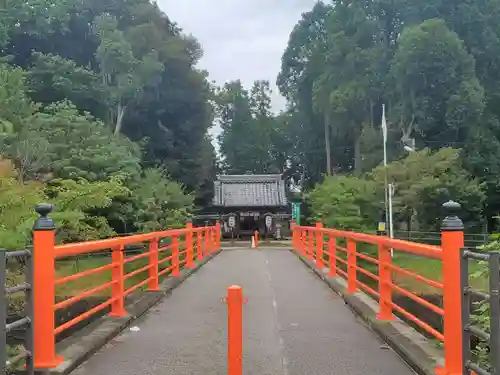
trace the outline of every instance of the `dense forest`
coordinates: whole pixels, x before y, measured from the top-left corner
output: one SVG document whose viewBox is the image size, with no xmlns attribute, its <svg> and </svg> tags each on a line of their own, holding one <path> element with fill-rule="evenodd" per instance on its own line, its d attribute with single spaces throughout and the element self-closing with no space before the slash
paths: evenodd
<svg viewBox="0 0 500 375">
<path fill-rule="evenodd" d="M 278 115 L 268 116 L 266 85 L 257 83 L 249 93 L 236 82 L 225 86 L 223 93 L 221 147 L 230 170 L 259 172 L 280 171 L 302 187 L 313 214 L 336 226 L 374 230 L 384 208 L 383 140 L 381 127 L 382 105 L 386 105 L 388 136 L 388 180 L 395 185 L 394 206 L 397 229 L 437 230 L 442 213 L 439 209 L 444 200 L 453 199 L 460 202 L 469 231 L 492 230 L 500 208 L 499 190 L 500 154 L 500 77 L 499 73 L 500 57 L 497 52 L 500 48 L 500 3 L 496 0 L 474 1 L 437 0 L 430 3 L 410 0 L 336 0 L 329 2 L 318 2 L 311 11 L 304 14 L 292 31 L 282 58 L 282 67 L 276 83 L 287 100 L 287 109 Z M 257 132 L 247 129 L 254 122 Z"/>
<path fill-rule="evenodd" d="M 394 208 L 398 229 L 435 230 L 440 222 L 440 203 L 451 198 L 460 202 L 469 231 L 491 231 L 500 209 L 500 120 L 499 29 L 500 4 L 497 0 L 471 1 L 438 0 L 430 4 L 407 0 L 339 0 L 318 3 L 297 22 L 284 49 L 277 85 L 288 104 L 278 115 L 272 111 L 270 82 L 259 80 L 246 89 L 239 80 L 217 87 L 197 65 L 203 54 L 202 46 L 149 0 L 3 0 L 0 25 L 0 245 L 9 249 L 23 246 L 29 239 L 35 204 L 45 200 L 55 204 L 59 241 L 73 241 L 181 225 L 196 207 L 206 207 L 212 199 L 212 182 L 216 173 L 282 173 L 290 185 L 299 186 L 314 218 L 319 216 L 329 225 L 354 229 L 373 229 L 384 210 L 384 178 L 381 120 L 385 103 L 388 123 L 388 180 L 395 185 Z M 214 124 L 221 127 L 219 158 L 215 152 L 209 130 Z"/>
<path fill-rule="evenodd" d="M 187 35 L 154 4 L 147 0 L 35 0 L 31 1 L 3 0 L 0 27 L 0 246 L 7 248 L 16 248 L 24 245 L 29 238 L 29 231 L 35 216 L 34 205 L 44 201 L 54 202 L 56 210 L 52 216 L 57 219 L 59 241 L 73 241 L 181 225 L 195 205 L 202 206 L 212 198 L 211 185 L 215 171 L 215 153 L 207 131 L 213 124 L 213 109 L 209 102 L 214 90 L 207 79 L 207 73 L 195 67 L 203 51 L 194 37 Z"/>
</svg>

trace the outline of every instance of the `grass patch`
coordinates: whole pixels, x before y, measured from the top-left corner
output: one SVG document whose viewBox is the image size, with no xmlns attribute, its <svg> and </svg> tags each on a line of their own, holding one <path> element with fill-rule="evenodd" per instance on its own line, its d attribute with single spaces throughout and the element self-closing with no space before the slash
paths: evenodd
<svg viewBox="0 0 500 375">
<path fill-rule="evenodd" d="M 429 279 L 440 282 L 443 282 L 442 271 L 442 261 L 437 259 L 428 258 L 414 255 L 398 251 L 394 251 L 394 256 L 392 259 L 392 263 L 397 266 Z M 409 275 L 402 274 L 401 272 L 393 271 L 392 276 L 393 282 L 402 288 L 419 295 L 442 295 L 442 290 L 434 287 Z M 378 259 L 378 251 L 376 246 L 368 244 L 357 244 L 357 251 L 358 253 Z M 358 257 L 357 262 L 358 266 L 378 276 L 378 265 Z M 481 290 L 485 290 L 488 285 L 488 279 L 474 278 L 470 277 L 470 284 L 474 289 Z M 359 270 L 357 274 L 359 280 L 366 283 L 372 287 L 376 287 L 376 282 L 361 272 Z M 469 264 L 469 274 L 472 274 L 481 269 L 485 265 L 480 262 L 471 261 Z M 338 250 L 336 255 L 342 259 L 347 260 L 347 255 L 344 251 Z M 345 272 L 347 271 L 345 264 L 339 261 L 336 266 Z M 339 238 L 337 245 L 345 248 L 347 246 L 345 240 Z M 328 264 L 328 256 L 324 254 L 325 263 Z"/>
<path fill-rule="evenodd" d="M 442 280 L 442 262 L 436 259 L 426 258 L 403 253 L 395 253 L 392 262 L 394 265 L 413 272 L 428 279 L 441 282 Z M 442 294 L 442 290 L 429 285 L 408 275 L 405 275 L 395 270 L 392 275 L 393 281 L 399 286 L 407 290 L 417 294 Z"/>
<path fill-rule="evenodd" d="M 77 295 L 81 293 L 112 281 L 112 270 L 109 269 L 73 280 L 56 287 L 56 296 L 61 297 L 69 297 Z M 61 278 L 105 266 L 111 264 L 111 255 L 107 256 L 102 256 L 91 255 L 84 257 L 57 261 L 56 266 L 56 278 Z M 147 256 L 124 264 L 124 269 L 126 275 L 149 264 L 149 257 Z M 149 277 L 148 270 L 143 271 L 125 280 L 125 290 L 145 280 Z M 92 295 L 95 297 L 107 297 L 111 296 L 111 287 L 109 287 Z M 167 260 L 159 265 L 159 271 L 163 270 L 171 265 L 171 261 Z M 168 251 L 162 251 L 159 256 L 160 261 L 172 254 Z M 187 257 L 183 254 L 178 257 L 181 262 Z M 148 285 L 145 285 L 138 290 L 146 290 Z M 184 251 L 185 247 L 181 245 L 179 251 Z M 130 257 L 139 253 L 126 255 Z M 197 254 L 196 249 L 194 245 L 194 254 Z"/>
<path fill-rule="evenodd" d="M 404 253 L 395 253 L 392 260 L 394 264 L 400 267 L 414 272 L 426 278 L 441 282 L 443 281 L 442 268 L 442 261 L 440 260 L 422 257 Z M 393 279 L 398 285 L 414 293 L 421 294 L 442 294 L 442 290 L 433 287 L 408 275 L 404 275 L 398 272 L 393 272 Z M 486 290 L 488 280 L 484 279 L 476 279 L 470 278 L 470 283 L 472 287 L 478 290 Z M 470 262 L 469 267 L 469 273 L 471 274 L 477 271 L 484 266 L 479 262 Z"/>
</svg>

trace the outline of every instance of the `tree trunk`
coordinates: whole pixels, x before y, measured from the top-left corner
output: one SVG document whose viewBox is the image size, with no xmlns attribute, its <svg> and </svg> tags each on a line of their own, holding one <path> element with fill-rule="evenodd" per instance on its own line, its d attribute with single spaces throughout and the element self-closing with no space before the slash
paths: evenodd
<svg viewBox="0 0 500 375">
<path fill-rule="evenodd" d="M 331 156 L 330 135 L 330 130 L 329 117 L 327 112 L 325 112 L 324 115 L 324 122 L 325 142 L 326 164 L 327 175 L 330 176 L 332 173 L 331 160 Z"/>
<path fill-rule="evenodd" d="M 354 145 L 354 171 L 357 173 L 361 173 L 362 169 L 362 163 L 361 142 L 361 132 L 356 132 L 354 136 L 355 136 Z"/>
<path fill-rule="evenodd" d="M 124 118 L 127 106 L 124 106 L 122 107 L 121 103 L 118 103 L 117 108 L 117 115 L 115 128 L 114 133 L 116 135 L 118 135 L 121 131 L 123 123 L 123 118 Z"/>
</svg>

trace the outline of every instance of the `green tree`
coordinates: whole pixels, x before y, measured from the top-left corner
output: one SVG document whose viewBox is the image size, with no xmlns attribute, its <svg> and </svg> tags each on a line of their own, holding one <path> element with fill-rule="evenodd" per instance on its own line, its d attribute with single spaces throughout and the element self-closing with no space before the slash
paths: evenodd
<svg viewBox="0 0 500 375">
<path fill-rule="evenodd" d="M 436 148 L 465 139 L 469 127 L 478 122 L 484 106 L 484 92 L 475 75 L 474 60 L 456 33 L 449 30 L 443 20 L 426 20 L 420 25 L 406 28 L 402 34 L 394 58 L 391 71 L 395 88 L 393 116 L 397 118 L 404 136 L 408 137 L 414 132 L 419 133 L 423 141 Z"/>
<path fill-rule="evenodd" d="M 239 80 L 227 84 L 217 92 L 217 107 L 218 119 L 222 132 L 219 138 L 226 171 L 230 173 L 245 173 L 249 172 L 258 174 L 283 173 L 289 160 L 287 154 L 284 128 L 285 122 L 271 112 L 271 89 L 268 81 L 255 81 L 249 93 L 243 86 Z"/>
<path fill-rule="evenodd" d="M 380 217 L 380 205 L 376 198 L 377 196 L 377 186 L 374 181 L 352 176 L 332 176 L 327 178 L 313 189 L 308 196 L 314 218 L 320 218 L 324 225 L 330 228 L 334 228 L 344 230 L 369 231 L 376 227 L 376 223 Z"/>
<path fill-rule="evenodd" d="M 294 150 L 289 152 L 300 157 L 298 164 L 303 166 L 306 186 L 310 186 L 321 179 L 322 174 L 332 172 L 332 160 L 331 137 L 329 136 L 330 124 L 329 112 L 322 113 L 322 109 L 327 102 L 327 98 L 319 105 L 320 90 L 314 86 L 325 66 L 326 36 L 327 38 L 326 23 L 333 8 L 321 2 L 317 2 L 311 11 L 304 13 L 301 19 L 291 32 L 286 50 L 283 55 L 281 69 L 277 79 L 278 87 L 290 104 L 289 114 L 290 118 L 288 130 L 297 141 L 294 145 Z M 337 166 L 343 163 L 339 154 L 334 152 L 333 164 Z M 316 92 L 316 102 L 313 98 Z M 323 154 L 319 151 L 323 149 Z"/>
<path fill-rule="evenodd" d="M 54 180 L 48 187 L 38 181 L 20 182 L 13 164 L 9 160 L 3 159 L 0 162 L 0 224 L 0 246 L 9 250 L 25 248 L 31 241 L 32 225 L 37 216 L 34 210 L 35 205 L 46 200 L 55 203 L 56 211 L 51 215 L 58 227 L 57 238 L 58 242 L 79 241 L 107 237 L 114 234 L 113 230 L 109 227 L 106 218 L 92 214 L 97 209 L 108 207 L 116 196 L 130 194 L 119 178 L 113 178 L 108 181 L 91 182 L 81 179 L 77 181 L 71 180 Z"/>
<path fill-rule="evenodd" d="M 98 115 L 102 114 L 104 109 L 99 100 L 102 96 L 103 88 L 97 74 L 92 70 L 77 65 L 74 60 L 65 59 L 58 55 L 46 54 L 35 52 L 33 55 L 33 62 L 27 71 L 28 83 L 31 92 L 31 96 L 35 102 L 49 105 L 52 103 L 67 100 L 71 101 L 76 107 L 82 111 L 88 111 Z"/>
<path fill-rule="evenodd" d="M 98 214 L 98 211 L 106 208 L 112 205 L 113 200 L 117 197 L 130 195 L 130 191 L 123 185 L 123 180 L 119 177 L 112 177 L 106 181 L 97 181 L 91 182 L 82 178 L 75 180 L 62 180 L 58 179 L 52 180 L 46 190 L 47 195 L 50 201 L 54 203 L 57 211 L 52 214 L 52 218 L 56 221 L 58 227 L 57 240 L 60 242 L 72 242 L 111 237 L 116 234 L 109 224 L 107 218 Z"/>
<path fill-rule="evenodd" d="M 67 102 L 61 102 L 46 107 L 43 112 L 38 112 L 26 121 L 27 131 L 21 134 L 30 145 L 45 143 L 47 148 L 45 154 L 46 162 L 36 173 L 43 174 L 48 174 L 58 178 L 69 179 L 83 178 L 89 181 L 106 180 L 110 177 L 119 175 L 132 179 L 138 178 L 141 169 L 140 164 L 140 148 L 125 137 L 113 137 L 112 131 L 102 123 L 88 114 L 80 114 L 75 106 Z M 16 157 L 16 165 L 27 156 L 10 153 L 11 157 Z M 14 139 L 11 144 L 13 149 L 19 143 L 19 139 Z"/>
<path fill-rule="evenodd" d="M 28 244 L 31 234 L 31 228 L 37 216 L 34 210 L 35 205 L 44 201 L 43 185 L 38 182 L 30 182 L 26 184 L 19 183 L 13 164 L 8 160 L 0 158 L 0 247 L 10 250 L 16 250 L 24 248 Z"/>
<path fill-rule="evenodd" d="M 317 109 L 322 112 L 326 122 L 334 131 L 334 139 L 347 141 L 350 145 L 354 171 L 362 172 L 361 136 L 365 124 L 374 124 L 374 108 L 381 94 L 380 63 L 384 56 L 385 49 L 383 44 L 379 43 L 377 23 L 368 17 L 365 10 L 360 3 L 353 2 L 336 4 L 335 11 L 330 13 L 327 23 L 327 30 L 325 54 L 325 63 L 323 71 L 315 82 L 313 99 Z"/>
<path fill-rule="evenodd" d="M 437 151 L 426 149 L 411 153 L 401 160 L 390 163 L 387 168 L 388 178 L 395 186 L 393 202 L 395 222 L 404 223 L 408 229 L 438 231 L 442 218 L 441 207 L 442 203 L 452 199 L 459 202 L 464 210 L 461 216 L 468 230 L 481 231 L 483 220 L 482 214 L 485 197 L 482 184 L 465 169 L 459 150 L 451 148 L 443 148 Z M 378 183 L 379 196 L 383 197 L 384 175 L 384 166 L 380 166 L 371 173 L 371 178 Z"/>
<path fill-rule="evenodd" d="M 158 169 L 146 169 L 141 183 L 132 189 L 136 210 L 135 214 L 137 218 L 137 229 L 142 232 L 146 232 L 155 231 L 167 228 L 177 228 L 183 226 L 187 218 L 189 218 L 193 203 L 193 197 L 184 193 L 182 187 L 178 184 L 166 178 L 163 172 Z"/>
<path fill-rule="evenodd" d="M 80 113 L 87 111 L 110 127 L 143 146 L 143 164 L 148 167 L 159 165 L 168 170 L 173 179 L 180 180 L 189 192 L 194 192 L 200 204 L 206 203 L 211 189 L 207 181 L 213 174 L 215 157 L 213 148 L 207 141 L 207 132 L 213 121 L 210 84 L 207 79 L 207 73 L 194 67 L 202 55 L 201 45 L 191 36 L 183 35 L 181 29 L 150 0 L 39 0 L 22 3 L 6 0 L 6 17 L 1 18 L 6 30 L 5 46 L 0 52 L 0 59 L 27 70 L 30 98 L 45 105 L 69 99 Z"/>
<path fill-rule="evenodd" d="M 118 22 L 114 17 L 107 15 L 97 16 L 94 22 L 94 31 L 101 42 L 96 51 L 96 59 L 99 63 L 101 80 L 105 90 L 107 103 L 109 107 L 109 121 L 114 124 L 114 133 L 119 134 L 122 130 L 125 113 L 130 103 L 137 99 L 146 85 L 151 84 L 162 70 L 163 66 L 158 60 L 157 52 L 152 51 L 141 59 L 134 56 L 132 44 L 127 40 L 123 31 L 118 28 Z"/>
<path fill-rule="evenodd" d="M 24 118 L 34 113 L 35 107 L 27 94 L 26 78 L 25 73 L 21 68 L 12 68 L 5 64 L 0 64 L 0 119 L 3 123 L 2 128 L 6 133 L 12 133 L 16 127 L 18 130 Z"/>
</svg>

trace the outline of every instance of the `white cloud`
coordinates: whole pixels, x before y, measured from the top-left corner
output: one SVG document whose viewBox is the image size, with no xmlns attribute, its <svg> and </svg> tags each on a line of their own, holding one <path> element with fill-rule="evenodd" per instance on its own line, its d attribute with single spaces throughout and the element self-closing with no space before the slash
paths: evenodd
<svg viewBox="0 0 500 375">
<path fill-rule="evenodd" d="M 285 100 L 279 95 L 275 82 L 280 69 L 282 54 L 286 47 L 289 35 L 294 26 L 300 18 L 302 13 L 311 10 L 316 0 L 158 0 L 159 7 L 187 33 L 193 34 L 203 46 L 204 56 L 200 62 L 200 67 L 208 71 L 212 80 L 219 84 L 240 78 L 244 85 L 249 88 L 254 80 L 263 79 L 270 81 L 273 91 L 273 110 L 278 111 L 284 108 Z M 213 129 L 214 136 L 220 129 Z"/>
</svg>

